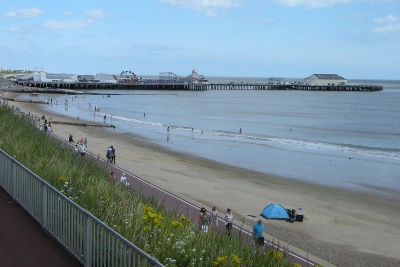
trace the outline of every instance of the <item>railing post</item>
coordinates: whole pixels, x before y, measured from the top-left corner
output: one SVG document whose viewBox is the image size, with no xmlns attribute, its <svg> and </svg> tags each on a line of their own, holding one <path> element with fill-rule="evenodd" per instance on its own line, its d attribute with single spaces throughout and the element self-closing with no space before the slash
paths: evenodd
<svg viewBox="0 0 400 267">
<path fill-rule="evenodd" d="M 13 157 L 12 161 L 10 174 L 11 180 L 11 194 L 13 201 L 15 201 L 16 187 L 16 168 L 15 157 Z"/>
<path fill-rule="evenodd" d="M 42 208 L 41 212 L 42 228 L 47 228 L 47 206 L 48 202 L 47 197 L 47 186 L 43 181 L 42 183 Z"/>
<path fill-rule="evenodd" d="M 88 213 L 85 214 L 84 227 L 84 252 L 84 262 L 85 266 L 89 267 L 92 266 L 92 234 L 91 223 L 91 219 Z"/>
</svg>

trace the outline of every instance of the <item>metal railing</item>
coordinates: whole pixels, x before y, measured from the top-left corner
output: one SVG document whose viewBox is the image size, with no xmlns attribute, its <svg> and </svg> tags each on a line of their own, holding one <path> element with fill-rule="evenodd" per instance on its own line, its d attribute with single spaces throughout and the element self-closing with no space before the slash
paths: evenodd
<svg viewBox="0 0 400 267">
<path fill-rule="evenodd" d="M 163 266 L 163 265 L 136 246 L 85 210 L 76 204 L 45 181 L 33 173 L 17 161 L 0 149 L 0 184 L 10 195 L 19 204 L 41 225 L 43 229 L 56 239 L 73 255 L 85 266 L 122 266 L 126 267 L 135 266 Z"/>
</svg>

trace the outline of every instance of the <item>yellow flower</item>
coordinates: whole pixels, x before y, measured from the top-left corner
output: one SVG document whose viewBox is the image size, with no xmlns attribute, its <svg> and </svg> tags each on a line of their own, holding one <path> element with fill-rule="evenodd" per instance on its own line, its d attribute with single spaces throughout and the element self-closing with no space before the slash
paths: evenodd
<svg viewBox="0 0 400 267">
<path fill-rule="evenodd" d="M 176 220 L 174 220 L 173 222 L 172 220 L 172 225 L 176 227 L 181 227 L 184 225 L 182 223 Z"/>
<path fill-rule="evenodd" d="M 222 263 L 228 259 L 228 256 L 219 256 L 217 259 L 218 262 L 221 263 Z"/>
<path fill-rule="evenodd" d="M 180 219 L 181 217 L 181 221 L 183 221 L 185 223 L 192 224 L 192 221 L 190 219 L 183 215 L 181 215 Z"/>
<path fill-rule="evenodd" d="M 154 209 L 153 208 L 149 206 L 145 206 L 144 210 L 145 210 L 146 213 L 150 213 L 148 212 L 154 213 Z"/>
<path fill-rule="evenodd" d="M 272 257 L 276 260 L 278 261 L 282 259 L 283 258 L 283 254 L 280 251 L 276 250 L 271 250 L 267 253 L 267 257 Z"/>
<path fill-rule="evenodd" d="M 69 180 L 67 178 L 62 176 L 63 177 L 58 178 L 59 181 L 63 183 L 67 182 Z"/>
<path fill-rule="evenodd" d="M 237 255 L 233 254 L 232 253 L 233 259 L 233 260 L 236 264 L 240 265 L 242 261 Z"/>
<path fill-rule="evenodd" d="M 146 232 L 146 231 L 150 231 L 151 229 L 151 227 L 149 226 L 145 226 L 143 230 Z"/>
</svg>

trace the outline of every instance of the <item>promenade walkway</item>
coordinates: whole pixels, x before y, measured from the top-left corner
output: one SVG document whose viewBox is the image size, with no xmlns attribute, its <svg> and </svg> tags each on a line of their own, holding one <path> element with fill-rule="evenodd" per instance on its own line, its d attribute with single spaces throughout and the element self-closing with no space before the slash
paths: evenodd
<svg viewBox="0 0 400 267">
<path fill-rule="evenodd" d="M 10 197 L 0 186 L 0 266 L 3 267 L 44 267 L 74 267 L 83 266 L 78 261 L 61 247 L 56 240 L 49 236 L 31 216 L 10 198 Z"/>
</svg>

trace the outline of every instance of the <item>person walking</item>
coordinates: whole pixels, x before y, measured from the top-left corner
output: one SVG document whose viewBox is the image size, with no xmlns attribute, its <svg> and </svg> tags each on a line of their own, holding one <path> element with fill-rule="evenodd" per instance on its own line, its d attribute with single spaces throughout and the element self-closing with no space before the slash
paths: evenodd
<svg viewBox="0 0 400 267">
<path fill-rule="evenodd" d="M 233 216 L 232 212 L 230 208 L 227 209 L 227 214 L 225 216 L 225 224 L 227 232 L 227 235 L 230 236 L 232 228 L 233 220 Z"/>
<path fill-rule="evenodd" d="M 122 172 L 122 176 L 120 178 L 120 182 L 127 186 L 130 184 L 127 182 L 127 179 L 124 172 L 123 174 Z"/>
<path fill-rule="evenodd" d="M 79 146 L 79 149 L 82 159 L 85 155 L 85 146 L 82 141 Z"/>
<path fill-rule="evenodd" d="M 209 229 L 210 219 L 209 214 L 208 216 L 207 212 L 205 208 L 202 208 L 200 211 L 199 218 L 199 222 L 201 231 L 205 232 L 207 233 Z"/>
<path fill-rule="evenodd" d="M 218 227 L 218 215 L 217 208 L 215 206 L 212 208 L 211 217 L 211 229 L 217 229 Z"/>
<path fill-rule="evenodd" d="M 112 151 L 111 147 L 108 147 L 106 154 L 107 162 L 110 162 L 111 164 L 112 155 Z"/>
<path fill-rule="evenodd" d="M 259 218 L 257 222 L 253 227 L 252 231 L 252 235 L 254 239 L 255 244 L 258 246 L 264 246 L 264 235 L 263 237 L 264 226 L 262 220 Z"/>
<path fill-rule="evenodd" d="M 112 152 L 111 163 L 115 164 L 115 161 L 116 153 L 115 149 L 112 145 L 111 148 Z"/>
<path fill-rule="evenodd" d="M 87 144 L 88 144 L 86 137 L 85 137 L 83 142 L 85 146 L 85 148 L 87 148 Z"/>
<path fill-rule="evenodd" d="M 79 149 L 78 144 L 75 144 L 74 149 L 75 149 L 75 153 L 78 154 L 79 153 Z"/>
</svg>

